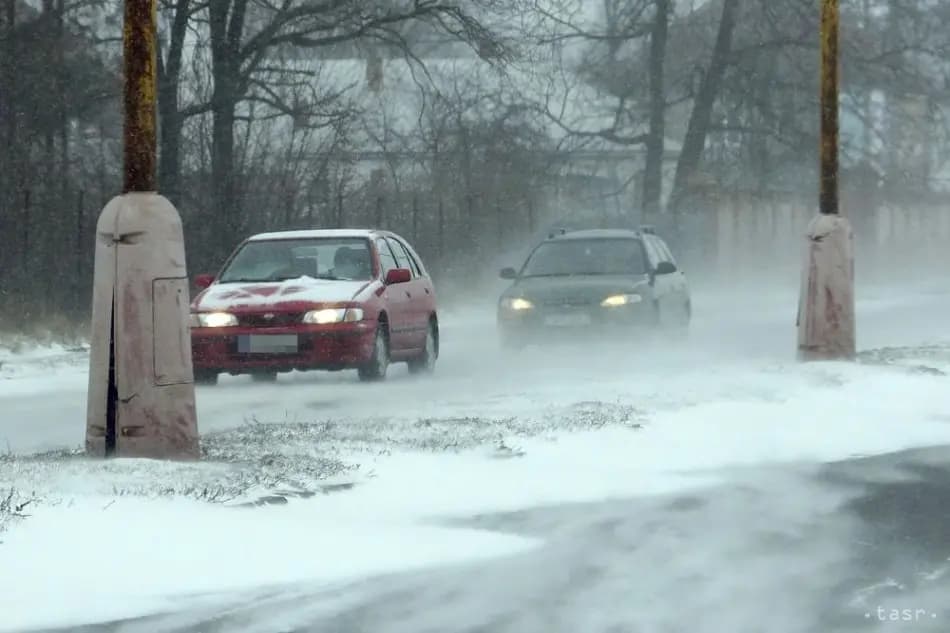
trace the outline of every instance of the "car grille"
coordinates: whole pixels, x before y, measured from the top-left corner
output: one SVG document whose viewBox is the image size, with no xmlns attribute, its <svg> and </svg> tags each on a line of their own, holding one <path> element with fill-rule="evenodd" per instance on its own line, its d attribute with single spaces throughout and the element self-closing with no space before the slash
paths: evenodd
<svg viewBox="0 0 950 633">
<path fill-rule="evenodd" d="M 260 313 L 262 314 L 241 315 L 238 317 L 239 325 L 245 327 L 281 327 L 300 323 L 302 318 L 302 313 Z"/>
</svg>

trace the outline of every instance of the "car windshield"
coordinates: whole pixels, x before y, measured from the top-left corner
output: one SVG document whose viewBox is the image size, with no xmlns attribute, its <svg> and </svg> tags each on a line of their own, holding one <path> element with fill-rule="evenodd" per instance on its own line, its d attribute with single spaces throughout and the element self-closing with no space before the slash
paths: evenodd
<svg viewBox="0 0 950 633">
<path fill-rule="evenodd" d="M 599 238 L 597 239 L 575 239 L 557 240 L 544 243 L 535 250 L 526 263 L 521 276 L 526 277 L 584 275 L 641 275 L 645 273 L 645 268 L 642 247 L 639 240 L 628 238 Z"/>
<path fill-rule="evenodd" d="M 272 282 L 305 277 L 332 280 L 369 280 L 372 275 L 372 261 L 368 240 L 360 238 L 309 238 L 305 239 L 283 239 L 252 241 L 246 243 L 235 256 L 219 277 L 219 282 Z"/>
</svg>

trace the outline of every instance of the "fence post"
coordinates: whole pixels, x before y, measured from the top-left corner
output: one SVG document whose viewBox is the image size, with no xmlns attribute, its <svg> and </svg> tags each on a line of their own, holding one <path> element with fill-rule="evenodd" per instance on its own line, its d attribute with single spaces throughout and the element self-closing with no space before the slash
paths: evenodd
<svg viewBox="0 0 950 633">
<path fill-rule="evenodd" d="M 411 230 L 413 243 L 418 243 L 418 218 L 419 212 L 418 193 L 414 191 L 412 198 L 411 221 Z"/>
<path fill-rule="evenodd" d="M 528 215 L 528 223 L 529 233 L 532 234 L 536 231 L 536 223 L 534 203 L 533 198 L 529 193 L 527 199 L 528 209 L 527 207 Z"/>
<path fill-rule="evenodd" d="M 378 195 L 376 199 L 376 226 L 380 229 L 384 228 L 385 216 L 385 208 L 384 199 L 382 195 Z"/>
<path fill-rule="evenodd" d="M 438 199 L 438 234 L 437 238 L 438 242 L 438 256 L 440 265 L 444 263 L 445 247 L 445 214 L 443 197 L 440 195 Z"/>
<path fill-rule="evenodd" d="M 495 206 L 497 241 L 497 249 L 499 253 L 503 250 L 504 238 L 503 210 L 501 203 L 500 194 L 496 194 Z"/>
<path fill-rule="evenodd" d="M 342 182 L 337 193 L 336 218 L 336 228 L 343 228 L 344 214 L 344 196 Z"/>
<path fill-rule="evenodd" d="M 83 248 L 85 233 L 84 200 L 85 194 L 85 190 L 81 187 L 78 192 L 76 220 L 77 218 L 77 233 L 75 246 L 76 270 L 75 268 L 76 280 L 74 287 L 74 308 L 78 314 L 82 311 L 83 304 L 84 284 L 80 282 L 84 275 L 83 254 Z"/>
</svg>

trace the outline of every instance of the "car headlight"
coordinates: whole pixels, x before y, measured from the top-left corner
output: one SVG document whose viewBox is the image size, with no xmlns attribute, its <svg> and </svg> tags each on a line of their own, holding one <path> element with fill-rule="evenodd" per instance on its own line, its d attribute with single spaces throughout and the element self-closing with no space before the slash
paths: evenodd
<svg viewBox="0 0 950 633">
<path fill-rule="evenodd" d="M 232 314 L 224 312 L 213 312 L 209 313 L 191 313 L 190 320 L 191 327 L 207 327 L 211 328 L 237 326 L 238 322 L 237 318 Z"/>
<path fill-rule="evenodd" d="M 618 294 L 609 296 L 602 301 L 600 306 L 607 307 L 618 307 L 638 303 L 642 301 L 642 297 L 637 294 Z"/>
<path fill-rule="evenodd" d="M 526 299 L 522 298 L 507 298 L 502 301 L 502 306 L 509 310 L 518 311 L 528 310 L 534 307 L 532 303 Z"/>
<path fill-rule="evenodd" d="M 303 323 L 312 324 L 327 324 L 345 322 L 357 322 L 363 320 L 364 314 L 363 310 L 359 308 L 328 308 L 324 309 L 310 311 L 304 314 L 303 319 Z"/>
</svg>

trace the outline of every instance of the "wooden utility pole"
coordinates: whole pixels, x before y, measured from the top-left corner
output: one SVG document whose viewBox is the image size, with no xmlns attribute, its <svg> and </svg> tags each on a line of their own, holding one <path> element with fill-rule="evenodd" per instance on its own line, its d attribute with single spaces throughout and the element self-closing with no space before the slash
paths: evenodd
<svg viewBox="0 0 950 633">
<path fill-rule="evenodd" d="M 798 314 L 798 357 L 802 360 L 849 360 L 855 358 L 855 323 L 853 234 L 851 224 L 839 211 L 838 163 L 839 75 L 839 0 L 821 0 L 820 46 L 821 52 L 820 105 L 819 212 L 809 225 L 806 234 L 806 249 Z"/>
<path fill-rule="evenodd" d="M 125 72 L 124 95 L 125 115 L 124 138 L 124 178 L 123 193 L 157 191 L 156 176 L 157 136 L 156 114 L 157 94 L 157 47 L 156 43 L 157 21 L 156 0 L 125 0 L 124 19 L 124 58 Z"/>
<path fill-rule="evenodd" d="M 822 214 L 839 214 L 838 162 L 839 148 L 839 17 L 838 0 L 822 0 L 821 11 L 821 36 L 820 127 L 821 142 L 820 147 L 820 184 L 819 209 Z"/>
</svg>

